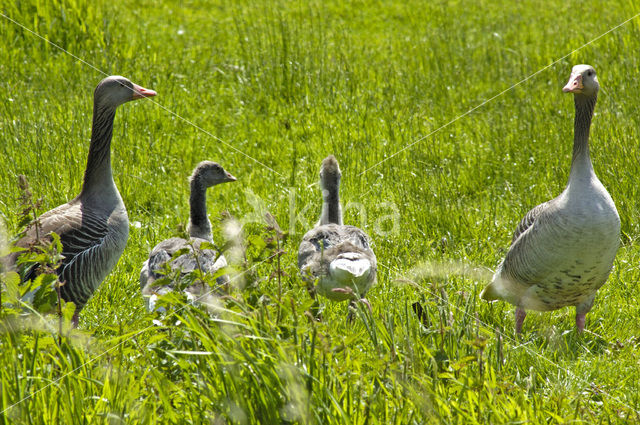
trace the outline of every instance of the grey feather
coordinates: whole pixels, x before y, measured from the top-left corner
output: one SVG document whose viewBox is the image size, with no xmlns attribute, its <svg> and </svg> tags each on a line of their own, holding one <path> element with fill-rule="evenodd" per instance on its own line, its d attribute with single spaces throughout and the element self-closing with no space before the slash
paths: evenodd
<svg viewBox="0 0 640 425">
<path fill-rule="evenodd" d="M 340 301 L 352 298 L 357 295 L 362 299 L 376 281 L 377 264 L 376 257 L 370 246 L 368 235 L 357 227 L 348 225 L 339 225 L 334 223 L 316 227 L 305 234 L 299 247 L 298 262 L 302 278 L 311 284 L 317 284 L 316 291 L 320 294 L 334 301 Z M 371 266 L 366 276 L 353 282 L 335 282 L 335 278 L 331 276 L 330 264 L 337 259 L 348 254 L 352 260 L 364 259 L 370 262 Z M 338 287 L 349 288 L 353 291 L 353 296 L 348 293 L 332 291 Z"/>
</svg>

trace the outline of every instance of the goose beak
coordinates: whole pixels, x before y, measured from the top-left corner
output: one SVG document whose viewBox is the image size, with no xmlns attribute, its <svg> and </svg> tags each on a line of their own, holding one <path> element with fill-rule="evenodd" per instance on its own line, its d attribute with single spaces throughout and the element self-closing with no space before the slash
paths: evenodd
<svg viewBox="0 0 640 425">
<path fill-rule="evenodd" d="M 227 182 L 232 182 L 237 180 L 234 176 L 227 172 L 226 175 Z"/>
<path fill-rule="evenodd" d="M 133 84 L 133 94 L 132 99 L 137 99 L 156 96 L 157 94 L 155 91 L 148 89 L 145 88 L 135 84 Z"/>
<path fill-rule="evenodd" d="M 580 93 L 584 87 L 582 81 L 582 75 L 578 73 L 574 74 L 572 73 L 568 82 L 563 88 L 563 92 L 568 93 L 566 92 Z"/>
</svg>

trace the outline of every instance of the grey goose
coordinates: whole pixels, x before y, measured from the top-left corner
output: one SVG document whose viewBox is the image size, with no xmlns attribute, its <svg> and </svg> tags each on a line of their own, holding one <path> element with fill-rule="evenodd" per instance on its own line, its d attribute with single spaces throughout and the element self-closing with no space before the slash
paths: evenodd
<svg viewBox="0 0 640 425">
<path fill-rule="evenodd" d="M 72 323 L 77 326 L 79 313 L 95 291 L 116 264 L 124 251 L 128 239 L 129 225 L 127 211 L 113 179 L 110 148 L 114 122 L 117 106 L 132 100 L 155 96 L 156 92 L 136 85 L 123 76 L 109 76 L 99 83 L 94 92 L 93 123 L 87 163 L 81 192 L 76 198 L 41 215 L 38 219 L 39 234 L 46 238 L 53 231 L 61 237 L 63 261 L 57 271 L 60 281 L 64 283 L 61 289 L 61 296 L 65 301 L 74 303 L 76 308 Z M 24 236 L 15 245 L 27 249 L 38 243 L 36 227 L 33 222 L 28 227 Z M 23 280 L 33 279 L 38 271 L 33 266 L 23 273 Z M 13 265 L 20 253 L 15 253 L 7 260 Z"/>
<path fill-rule="evenodd" d="M 200 249 L 200 245 L 204 242 L 213 242 L 211 224 L 207 215 L 206 196 L 206 189 L 221 183 L 236 181 L 236 178 L 226 171 L 219 164 L 209 161 L 203 161 L 196 166 L 190 178 L 190 216 L 187 229 L 190 239 L 186 239 L 175 237 L 165 240 L 156 245 L 143 265 L 140 275 L 140 284 L 146 307 L 149 311 L 162 310 L 156 307 L 157 297 L 171 291 L 178 282 L 174 281 L 161 283 L 156 281 L 165 277 L 168 268 L 173 278 L 181 279 L 199 268 L 205 273 L 213 274 L 227 265 L 225 257 L 213 249 Z M 201 280 L 188 285 L 185 291 L 189 298 L 206 298 L 199 301 L 207 301 L 206 294 L 210 291 Z M 217 284 L 224 285 L 228 278 L 224 275 L 217 278 Z M 182 255 L 177 252 L 187 250 Z"/>
<path fill-rule="evenodd" d="M 594 68 L 588 65 L 575 65 L 572 70 L 570 78 L 563 91 L 574 94 L 575 113 L 573 153 L 568 184 L 558 197 L 537 206 L 528 212 L 517 227 L 509 249 L 490 283 L 480 295 L 485 300 L 504 300 L 516 306 L 515 330 L 520 334 L 527 309 L 547 311 L 575 305 L 576 311 L 575 321 L 579 334 L 584 330 L 585 316 L 592 308 L 597 290 L 607 281 L 619 246 L 620 220 L 613 200 L 594 172 L 589 153 L 589 132 L 599 89 L 599 84 Z"/>
<path fill-rule="evenodd" d="M 323 201 L 321 216 L 316 226 L 304 235 L 299 247 L 298 264 L 302 277 L 310 286 L 313 295 L 317 293 L 333 301 L 341 301 L 350 300 L 350 305 L 359 299 L 369 306 L 365 296 L 376 280 L 377 264 L 375 255 L 370 245 L 369 235 L 357 227 L 343 224 L 339 193 L 341 174 L 336 158 L 331 154 L 322 161 L 320 173 L 320 186 L 322 191 Z"/>
</svg>

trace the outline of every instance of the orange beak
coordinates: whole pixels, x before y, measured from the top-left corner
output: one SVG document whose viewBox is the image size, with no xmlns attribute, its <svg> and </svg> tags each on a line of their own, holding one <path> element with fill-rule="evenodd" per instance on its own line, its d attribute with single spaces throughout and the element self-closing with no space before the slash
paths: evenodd
<svg viewBox="0 0 640 425">
<path fill-rule="evenodd" d="M 570 78 L 568 82 L 564 87 L 562 90 L 566 93 L 569 92 L 576 93 L 580 93 L 584 86 L 583 87 L 582 80 L 582 75 L 580 74 L 571 74 Z"/>
<path fill-rule="evenodd" d="M 133 84 L 133 94 L 132 99 L 137 99 L 156 96 L 157 94 L 155 91 L 148 89 L 145 88 L 135 84 Z"/>
</svg>

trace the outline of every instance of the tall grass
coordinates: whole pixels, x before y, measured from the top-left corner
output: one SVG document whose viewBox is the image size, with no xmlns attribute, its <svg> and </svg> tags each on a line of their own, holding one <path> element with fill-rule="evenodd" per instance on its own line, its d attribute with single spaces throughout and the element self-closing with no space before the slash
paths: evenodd
<svg viewBox="0 0 640 425">
<path fill-rule="evenodd" d="M 634 2 L 457 2 L 208 2 L 33 0 L 2 4 L 0 11 L 107 74 L 120 74 L 159 93 L 155 100 L 126 104 L 117 113 L 112 151 L 115 178 L 133 223 L 126 253 L 81 314 L 79 330 L 66 330 L 61 341 L 46 320 L 0 321 L 0 423 L 431 423 L 628 423 L 640 420 L 638 327 L 638 222 L 639 128 L 637 81 L 640 17 L 584 47 L 457 121 L 451 121 L 640 11 Z M 516 223 L 529 208 L 560 193 L 568 177 L 572 135 L 573 100 L 560 92 L 573 64 L 592 63 L 602 86 L 592 131 L 592 158 L 596 172 L 615 200 L 622 220 L 623 244 L 608 282 L 599 292 L 583 337 L 575 335 L 571 309 L 528 315 L 523 337 L 513 335 L 513 308 L 503 303 L 485 304 L 476 296 L 505 251 Z M 17 175 L 26 174 L 45 211 L 78 194 L 88 151 L 93 88 L 104 75 L 0 16 L 0 212 L 11 234 L 17 228 L 19 197 Z M 216 315 L 178 302 L 166 317 L 144 312 L 137 275 L 152 246 L 178 232 L 188 218 L 188 174 L 203 159 L 217 160 L 240 181 L 209 191 L 209 206 L 218 242 L 222 242 L 222 211 L 241 221 L 249 259 L 242 269 L 245 290 L 235 289 Z M 342 200 L 350 203 L 344 222 L 359 224 L 372 235 L 380 265 L 378 282 L 369 295 L 374 313 L 360 309 L 354 326 L 346 325 L 344 305 L 325 304 L 322 323 L 307 318 L 312 304 L 297 273 L 296 256 L 298 241 L 319 215 L 318 166 L 327 153 L 336 154 L 343 171 Z M 267 210 L 289 234 L 284 243 L 282 297 L 272 276 L 277 265 L 257 253 L 266 235 L 261 220 Z"/>
</svg>

